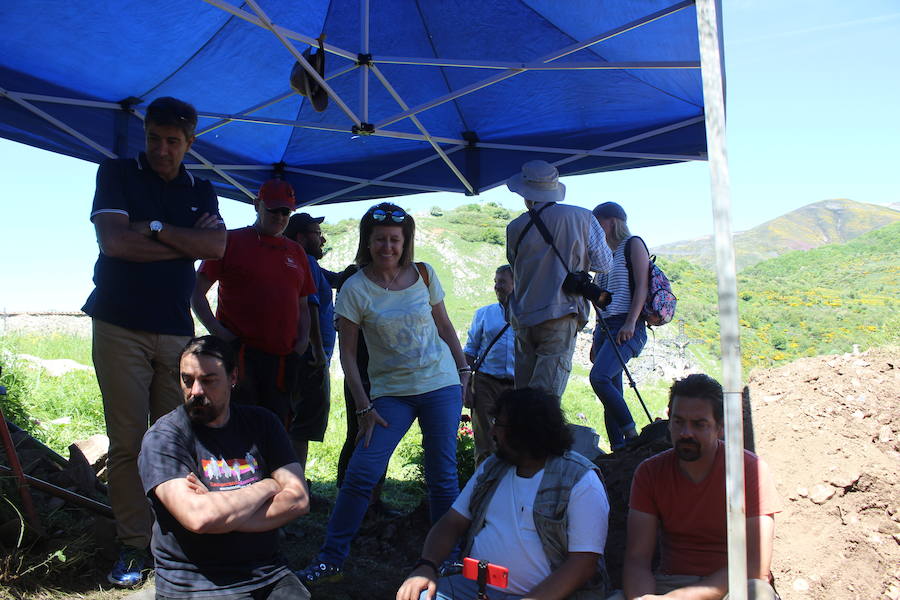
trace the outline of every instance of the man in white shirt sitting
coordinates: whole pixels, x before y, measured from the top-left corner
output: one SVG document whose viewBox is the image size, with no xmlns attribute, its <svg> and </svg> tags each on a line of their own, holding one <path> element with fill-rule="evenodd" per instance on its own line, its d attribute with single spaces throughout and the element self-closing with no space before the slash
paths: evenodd
<svg viewBox="0 0 900 600">
<path fill-rule="evenodd" d="M 420 559 L 397 593 L 397 600 L 437 599 L 442 600 L 476 598 L 477 583 L 458 575 L 438 579 L 438 565 L 451 554 L 461 537 L 464 556 L 509 568 L 508 587 L 488 586 L 491 600 L 511 600 L 521 598 L 561 599 L 566 598 L 605 599 L 608 580 L 603 560 L 608 523 L 609 504 L 598 467 L 570 449 L 572 440 L 557 399 L 545 391 L 525 388 L 506 392 L 497 399 L 491 431 L 498 451 L 481 464 L 450 509 L 430 530 Z"/>
</svg>

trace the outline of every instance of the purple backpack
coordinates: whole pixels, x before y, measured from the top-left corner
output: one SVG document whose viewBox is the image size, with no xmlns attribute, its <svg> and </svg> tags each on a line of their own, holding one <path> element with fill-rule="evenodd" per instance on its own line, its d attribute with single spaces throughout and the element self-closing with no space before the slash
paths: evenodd
<svg viewBox="0 0 900 600">
<path fill-rule="evenodd" d="M 671 285 L 668 279 L 661 269 L 655 264 L 656 256 L 650 254 L 649 261 L 648 294 L 640 316 L 650 326 L 659 326 L 669 323 L 674 316 L 676 307 L 677 299 L 672 292 Z M 649 250 L 643 240 L 637 236 L 632 236 L 627 242 L 625 250 L 626 265 L 628 269 L 630 288 L 634 290 L 634 281 L 630 253 L 631 240 L 638 239 L 643 243 L 649 254 Z"/>
</svg>

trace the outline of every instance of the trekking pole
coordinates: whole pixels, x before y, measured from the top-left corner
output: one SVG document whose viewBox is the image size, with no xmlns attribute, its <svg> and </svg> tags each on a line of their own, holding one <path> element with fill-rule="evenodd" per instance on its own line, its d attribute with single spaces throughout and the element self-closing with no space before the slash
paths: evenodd
<svg viewBox="0 0 900 600">
<path fill-rule="evenodd" d="M 630 386 L 633 390 L 645 412 L 649 422 L 653 424 L 653 419 L 637 388 L 636 382 L 634 380 L 628 369 L 615 340 L 612 336 L 604 319 L 601 314 L 597 310 L 597 321 L 610 343 L 627 377 Z"/>
</svg>

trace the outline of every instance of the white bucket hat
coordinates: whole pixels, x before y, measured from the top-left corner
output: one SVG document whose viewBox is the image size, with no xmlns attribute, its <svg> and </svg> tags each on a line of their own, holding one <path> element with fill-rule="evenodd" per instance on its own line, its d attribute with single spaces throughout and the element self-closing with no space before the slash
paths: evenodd
<svg viewBox="0 0 900 600">
<path fill-rule="evenodd" d="M 558 202 L 563 200 L 565 196 L 565 185 L 559 182 L 558 170 L 552 165 L 542 160 L 533 160 L 522 165 L 521 172 L 507 179 L 507 186 L 509 190 L 518 194 L 527 200 L 534 202 Z"/>
</svg>

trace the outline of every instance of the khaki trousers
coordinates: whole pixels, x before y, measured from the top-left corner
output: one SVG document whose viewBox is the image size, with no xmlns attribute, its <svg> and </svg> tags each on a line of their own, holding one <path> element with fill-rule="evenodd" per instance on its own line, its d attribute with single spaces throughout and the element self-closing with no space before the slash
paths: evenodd
<svg viewBox="0 0 900 600">
<path fill-rule="evenodd" d="M 489 436 L 490 425 L 490 413 L 493 409 L 499 396 L 504 392 L 514 388 L 513 383 L 506 381 L 479 372 L 474 375 L 474 379 L 472 383 L 473 389 L 472 425 L 474 439 L 476 464 L 478 464 L 494 451 L 493 443 Z"/>
<path fill-rule="evenodd" d="M 574 314 L 547 321 L 534 326 L 515 329 L 515 388 L 520 389 L 526 387 L 541 389 L 561 399 L 570 374 L 577 330 L 577 315 Z"/>
<path fill-rule="evenodd" d="M 110 442 L 108 464 L 109 495 L 117 527 L 117 537 L 122 544 L 143 549 L 150 543 L 152 516 L 136 465 L 143 435 L 152 423 L 181 404 L 182 398 L 178 375 L 178 357 L 190 337 L 157 334 L 123 328 L 94 318 L 93 323 L 92 357 L 103 401 L 107 432 Z"/>
</svg>

